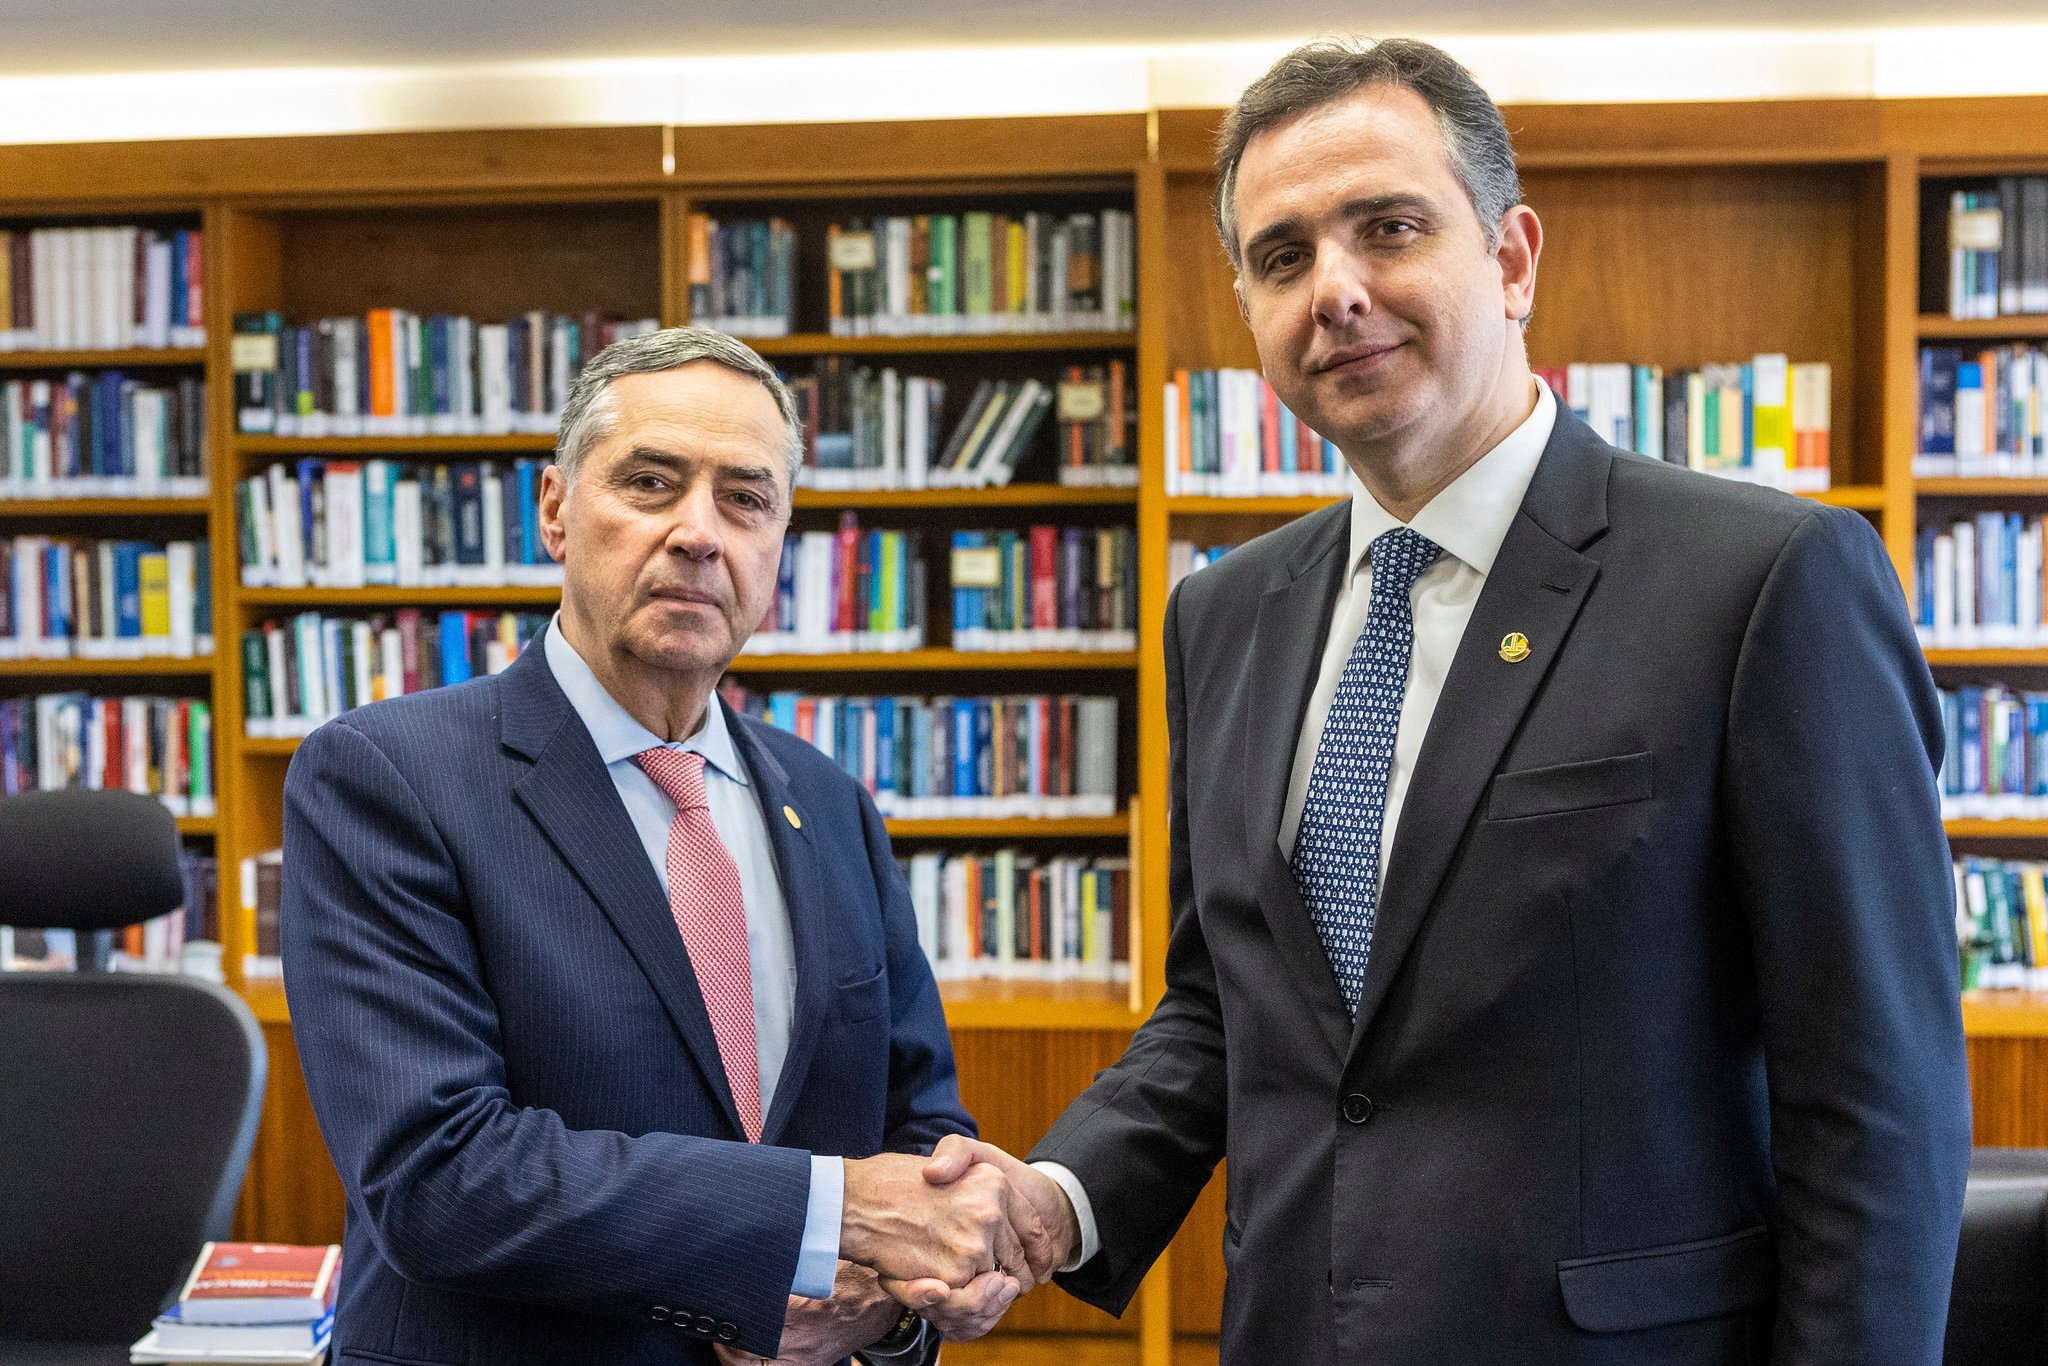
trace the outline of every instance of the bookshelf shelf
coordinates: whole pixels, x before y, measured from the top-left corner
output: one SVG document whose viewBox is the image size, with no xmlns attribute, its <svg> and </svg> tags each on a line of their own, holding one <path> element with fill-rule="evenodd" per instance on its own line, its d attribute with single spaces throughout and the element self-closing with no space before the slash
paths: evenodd
<svg viewBox="0 0 2048 1366">
<path fill-rule="evenodd" d="M 1924 340 L 1984 340 L 1989 341 L 2048 338 L 2048 315 L 2011 315 L 1988 319 L 1956 319 L 1941 315 L 1921 315 L 1918 320 L 1918 334 Z"/>
<path fill-rule="evenodd" d="M 130 348 L 113 350 L 0 351 L 0 371 L 91 368 L 199 366 L 206 361 L 204 348 Z"/>
<path fill-rule="evenodd" d="M 1965 1033 L 1972 1038 L 2003 1037 L 2048 1038 L 2048 992 L 2010 989 L 1968 991 L 1963 994 L 1962 1008 Z"/>
<path fill-rule="evenodd" d="M 2048 820 L 2030 819 L 1951 819 L 1944 822 L 1945 829 L 1951 838 L 1979 839 L 1992 838 L 2019 839 L 2048 839 Z"/>
<path fill-rule="evenodd" d="M 1924 653 L 1929 665 L 1933 667 L 2048 667 L 2048 648 L 1986 648 L 1972 649 L 1928 648 Z"/>
<path fill-rule="evenodd" d="M 1918 497 L 2028 497 L 2048 496 L 2048 478 L 2006 477 L 1936 477 L 1915 480 L 1914 491 Z"/>
<path fill-rule="evenodd" d="M 238 741 L 239 747 L 245 755 L 253 757 L 289 757 L 295 753 L 300 742 L 298 737 L 257 737 L 243 736 Z"/>
<path fill-rule="evenodd" d="M 204 515 L 211 509 L 208 498 L 138 497 L 81 497 L 66 498 L 0 499 L 0 518 L 32 517 Z"/>
<path fill-rule="evenodd" d="M 1171 515 L 1214 515 L 1245 514 L 1293 517 L 1316 511 L 1342 499 L 1331 495 L 1239 496 L 1182 495 L 1165 499 L 1168 511 Z"/>
<path fill-rule="evenodd" d="M 909 838 L 986 838 L 990 839 L 1127 837 L 1131 828 L 1127 813 L 1110 817 L 1033 819 L 1025 818 L 888 819 L 885 824 L 891 836 Z"/>
<path fill-rule="evenodd" d="M 188 817 L 177 818 L 178 829 L 181 835 L 216 835 L 219 830 L 219 821 L 217 817 Z"/>
<path fill-rule="evenodd" d="M 517 434 L 482 436 L 289 437 L 243 434 L 231 438 L 234 450 L 245 456 L 299 457 L 316 455 L 351 456 L 486 454 L 544 454 L 554 450 L 554 435 Z"/>
<path fill-rule="evenodd" d="M 244 588 L 239 601 L 252 608 L 370 607 L 383 605 L 449 607 L 553 605 L 560 599 L 559 589 L 553 587 L 511 586 L 493 587 L 407 588 L 401 587 L 329 588 Z"/>
<path fill-rule="evenodd" d="M 1093 350 L 1098 351 L 1129 350 L 1137 345 L 1137 333 L 1125 331 L 1092 331 L 970 334 L 951 336 L 882 336 L 844 337 L 827 334 L 795 334 L 781 338 L 746 338 L 752 348 L 766 356 L 843 354 L 848 355 L 920 355 Z"/>
<path fill-rule="evenodd" d="M 874 672 L 1088 670 L 1129 670 L 1138 666 L 1135 652 L 965 652 L 935 649 L 917 651 L 834 654 L 743 654 L 734 659 L 729 669 L 735 673 Z"/>
<path fill-rule="evenodd" d="M 992 488 L 852 491 L 831 491 L 799 487 L 792 501 L 797 509 L 973 509 L 993 507 L 1033 507 L 1134 505 L 1139 501 L 1137 488 L 1072 487 L 1043 483 L 1024 483 Z"/>
<path fill-rule="evenodd" d="M 27 677 L 167 677 L 211 675 L 214 666 L 212 656 L 190 658 L 158 657 L 138 659 L 97 659 L 70 657 L 59 659 L 0 659 L 0 678 Z"/>
<path fill-rule="evenodd" d="M 1038 982 L 1007 980 L 966 980 L 940 983 L 949 1026 L 955 1029 L 1135 1030 L 1145 1016 L 1133 1009 L 1129 985 L 1098 982 Z"/>
<path fill-rule="evenodd" d="M 1825 504 L 1854 510 L 1871 511 L 1881 510 L 1885 505 L 1886 492 L 1882 485 L 1852 485 L 1837 486 L 1826 490 L 1800 495 Z"/>
</svg>

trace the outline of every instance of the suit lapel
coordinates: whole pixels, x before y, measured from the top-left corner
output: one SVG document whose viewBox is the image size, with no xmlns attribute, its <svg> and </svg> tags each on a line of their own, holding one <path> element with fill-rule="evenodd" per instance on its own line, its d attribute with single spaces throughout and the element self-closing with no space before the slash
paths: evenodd
<svg viewBox="0 0 2048 1366">
<path fill-rule="evenodd" d="M 777 1083 L 771 1111 L 764 1117 L 763 1143 L 774 1145 L 798 1103 L 804 1077 L 832 1003 L 831 958 L 825 914 L 825 882 L 814 840 L 815 821 L 805 819 L 805 807 L 793 790 L 786 770 L 752 731 L 753 723 L 727 710 L 727 725 L 751 779 L 775 855 L 791 928 L 796 971 L 794 1014 L 789 1046 Z M 792 824 L 788 812 L 794 811 L 800 824 Z"/>
<path fill-rule="evenodd" d="M 1390 854 L 1352 1044 L 1362 1038 L 1417 936 L 1500 760 L 1560 652 L 1599 571 L 1599 562 L 1578 552 L 1606 527 L 1606 483 L 1613 456 L 1590 430 L 1560 406 L 1556 427 L 1474 607 L 1433 714 L 1407 790 Z M 1509 633 L 1527 636 L 1528 657 L 1510 662 L 1500 652 Z"/>
<path fill-rule="evenodd" d="M 1286 975 L 1301 991 L 1336 1055 L 1344 1054 L 1348 1024 L 1329 960 L 1277 841 L 1299 735 L 1327 636 L 1334 604 L 1349 566 L 1349 504 L 1343 502 L 1324 512 L 1286 568 L 1285 576 L 1260 598 L 1251 646 L 1243 723 L 1244 771 L 1249 781 L 1245 810 L 1247 848 L 1256 876 L 1258 898 L 1275 939 L 1293 969 Z"/>
<path fill-rule="evenodd" d="M 660 885 L 596 747 L 546 665 L 540 642 L 534 643 L 504 675 L 505 700 L 500 735 L 506 745 L 531 759 L 534 766 L 514 784 L 515 795 L 596 901 L 655 990 L 736 1133 L 743 1132 L 702 994 Z"/>
</svg>

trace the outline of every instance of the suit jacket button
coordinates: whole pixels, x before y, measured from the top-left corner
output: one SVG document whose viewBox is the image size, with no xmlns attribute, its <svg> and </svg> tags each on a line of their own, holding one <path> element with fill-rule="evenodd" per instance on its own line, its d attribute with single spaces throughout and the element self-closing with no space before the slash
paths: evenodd
<svg viewBox="0 0 2048 1366">
<path fill-rule="evenodd" d="M 1355 1093 L 1345 1097 L 1342 1103 L 1341 1111 L 1345 1119 L 1355 1125 L 1363 1125 L 1373 1117 L 1374 1105 L 1370 1098 L 1362 1094 Z"/>
<path fill-rule="evenodd" d="M 652 1321 L 664 1323 L 669 1322 L 670 1312 L 668 1307 L 663 1305 L 655 1305 L 652 1310 Z"/>
<path fill-rule="evenodd" d="M 715 1338 L 720 1342 L 729 1344 L 736 1341 L 738 1334 L 737 1326 L 730 1322 L 721 1322 L 718 1327 Z"/>
<path fill-rule="evenodd" d="M 714 1317 L 706 1314 L 696 1316 L 694 1324 L 695 1332 L 706 1337 L 713 1337 L 717 1330 L 718 1322 Z"/>
</svg>

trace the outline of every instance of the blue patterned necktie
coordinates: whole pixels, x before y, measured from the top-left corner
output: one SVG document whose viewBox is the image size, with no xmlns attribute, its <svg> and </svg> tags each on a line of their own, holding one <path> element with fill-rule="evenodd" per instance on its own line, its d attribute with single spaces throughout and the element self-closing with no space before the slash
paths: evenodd
<svg viewBox="0 0 2048 1366">
<path fill-rule="evenodd" d="M 1375 923 L 1382 828 L 1396 737 L 1412 653 L 1414 583 L 1442 553 L 1437 545 L 1404 526 L 1381 534 L 1370 545 L 1371 584 L 1366 620 L 1342 672 L 1314 758 L 1292 858 L 1294 876 L 1324 945 L 1349 1014 L 1356 1019 Z"/>
</svg>

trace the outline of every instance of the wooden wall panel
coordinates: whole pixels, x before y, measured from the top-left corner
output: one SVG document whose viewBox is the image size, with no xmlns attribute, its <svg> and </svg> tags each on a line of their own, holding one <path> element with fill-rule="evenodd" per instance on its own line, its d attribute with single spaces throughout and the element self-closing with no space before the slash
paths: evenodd
<svg viewBox="0 0 2048 1366">
<path fill-rule="evenodd" d="M 2048 1037 L 1998 1037 L 1969 1039 L 1969 1060 L 1972 1096 L 1974 1143 L 1984 1147 L 2048 1147 Z"/>
<path fill-rule="evenodd" d="M 673 130 L 677 180 L 689 185 L 841 182 L 851 184 L 880 180 L 995 179 L 1129 173 L 1146 159 L 1146 117 L 1140 113 L 1065 117 L 887 121 L 853 123 L 678 127 Z"/>
<path fill-rule="evenodd" d="M 288 1024 L 266 1024 L 263 1030 L 269 1053 L 269 1074 L 260 1127 L 236 1218 L 236 1237 L 245 1240 L 316 1244 L 341 1241 L 345 1197 L 319 1133 Z"/>
<path fill-rule="evenodd" d="M 1259 368 L 1256 348 L 1234 298 L 1233 273 L 1213 226 L 1211 199 L 1214 179 L 1205 173 L 1177 173 L 1168 178 L 1166 197 L 1167 216 L 1166 237 L 1173 244 L 1169 266 L 1171 287 L 1167 296 L 1167 348 L 1169 369 L 1225 367 Z"/>
</svg>

